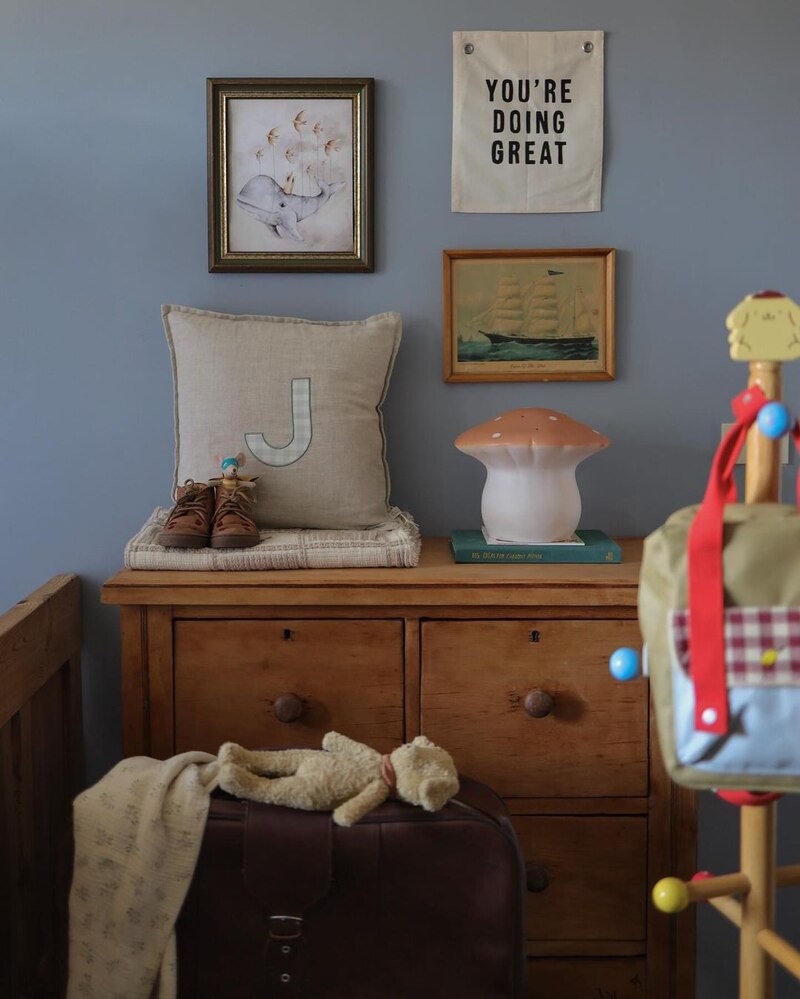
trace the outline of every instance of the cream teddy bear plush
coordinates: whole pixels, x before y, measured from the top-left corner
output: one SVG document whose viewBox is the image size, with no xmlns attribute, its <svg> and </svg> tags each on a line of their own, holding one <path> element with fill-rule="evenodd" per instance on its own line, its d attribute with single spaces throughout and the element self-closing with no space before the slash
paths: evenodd
<svg viewBox="0 0 800 999">
<path fill-rule="evenodd" d="M 222 789 L 238 797 L 306 810 L 333 810 L 333 819 L 339 826 L 351 826 L 391 796 L 433 812 L 439 809 L 460 789 L 453 757 L 422 735 L 384 755 L 337 732 L 329 732 L 323 737 L 322 750 L 294 749 L 279 751 L 249 751 L 234 743 L 224 743 L 219 752 L 219 782 Z"/>
<path fill-rule="evenodd" d="M 730 356 L 733 360 L 756 361 L 788 361 L 800 357 L 800 306 L 788 297 L 774 290 L 769 290 L 749 295 L 731 311 L 726 320 L 726 325 L 729 331 Z"/>
</svg>

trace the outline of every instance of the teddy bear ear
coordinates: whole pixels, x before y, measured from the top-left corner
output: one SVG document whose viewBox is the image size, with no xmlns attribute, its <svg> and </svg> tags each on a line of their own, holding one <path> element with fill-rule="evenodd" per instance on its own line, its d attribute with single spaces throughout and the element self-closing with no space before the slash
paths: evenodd
<svg viewBox="0 0 800 999">
<path fill-rule="evenodd" d="M 419 785 L 419 794 L 420 804 L 425 810 L 433 812 L 442 808 L 447 802 L 452 797 L 458 792 L 459 786 L 457 779 L 448 775 L 437 777 L 424 778 Z"/>
<path fill-rule="evenodd" d="M 236 461 L 240 467 L 244 466 L 246 462 L 246 456 L 243 452 L 239 452 L 236 456 Z"/>
<path fill-rule="evenodd" d="M 412 740 L 412 745 L 421 747 L 428 748 L 434 747 L 434 743 L 431 742 L 427 737 L 423 735 L 419 735 Z"/>
</svg>

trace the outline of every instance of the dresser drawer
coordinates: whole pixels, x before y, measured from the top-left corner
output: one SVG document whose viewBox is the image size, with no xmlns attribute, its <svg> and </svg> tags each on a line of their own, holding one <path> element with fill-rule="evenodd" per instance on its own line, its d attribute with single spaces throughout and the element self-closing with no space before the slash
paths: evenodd
<svg viewBox="0 0 800 999">
<path fill-rule="evenodd" d="M 640 644 L 636 621 L 568 620 L 492 621 L 427 621 L 422 627 L 421 731 L 453 754 L 460 770 L 486 782 L 505 797 L 646 796 L 648 792 L 648 688 L 645 680 L 622 684 L 609 676 L 608 657 L 619 646 Z M 524 708 L 527 693 L 538 690 L 552 698 L 552 709 L 545 717 L 532 717 Z M 547 710 L 547 697 L 539 699 L 539 708 Z"/>
<path fill-rule="evenodd" d="M 403 741 L 403 627 L 399 620 L 300 620 L 237 620 L 175 621 L 174 631 L 175 752 L 197 749 L 215 752 L 224 741 L 236 741 L 248 747 L 318 747 L 324 733 L 333 729 L 386 753 Z M 289 713 L 301 709 L 301 715 L 291 722 L 278 720 L 282 708 Z"/>
<path fill-rule="evenodd" d="M 645 999 L 647 992 L 647 975 L 646 960 L 640 959 L 607 958 L 603 959 L 539 959 L 528 963 L 528 996 L 532 999 Z"/>
<path fill-rule="evenodd" d="M 514 816 L 513 822 L 525 860 L 528 883 L 527 934 L 531 953 L 537 953 L 537 942 L 604 942 L 603 953 L 614 953 L 613 941 L 623 945 L 617 952 L 623 954 L 645 951 L 647 888 L 646 864 L 647 817 L 567 816 Z"/>
</svg>

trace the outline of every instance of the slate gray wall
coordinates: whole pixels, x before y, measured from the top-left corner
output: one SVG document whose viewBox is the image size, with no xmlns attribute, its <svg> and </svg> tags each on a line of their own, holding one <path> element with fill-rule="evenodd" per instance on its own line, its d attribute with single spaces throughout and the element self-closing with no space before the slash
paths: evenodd
<svg viewBox="0 0 800 999">
<path fill-rule="evenodd" d="M 800 209 L 797 194 L 800 9 L 794 0 L 669 0 L 545 0 L 487 5 L 479 0 L 294 0 L 290 2 L 183 0 L 4 0 L 0 6 L 0 449 L 8 476 L 0 502 L 3 547 L 0 606 L 7 607 L 57 571 L 81 574 L 86 608 L 85 707 L 90 772 L 95 777 L 118 757 L 119 695 L 116 611 L 98 607 L 99 586 L 120 564 L 122 546 L 155 505 L 167 502 L 173 449 L 170 371 L 158 307 L 168 301 L 221 310 L 346 319 L 395 308 L 405 316 L 405 336 L 386 408 L 394 502 L 413 511 L 428 535 L 478 522 L 481 468 L 450 446 L 460 430 L 512 407 L 538 404 L 563 410 L 611 435 L 613 447 L 580 469 L 586 523 L 620 534 L 647 533 L 673 509 L 697 499 L 730 397 L 742 386 L 745 370 L 727 361 L 723 319 L 746 292 L 773 286 L 800 297 L 796 244 Z M 377 80 L 377 272 L 373 275 L 209 275 L 206 270 L 205 81 L 206 76 L 374 76 Z M 607 31 L 604 211 L 596 214 L 459 216 L 450 213 L 451 31 L 470 28 Z M 446 248 L 617 246 L 618 379 L 613 383 L 445 385 L 440 376 L 440 252 Z M 719 919 L 702 914 L 699 999 L 734 995 L 733 936 Z M 706 795 L 702 810 L 701 862 L 720 871 L 735 866 L 736 815 Z M 800 812 L 786 803 L 782 836 L 797 839 Z M 791 371 L 787 389 L 796 396 L 798 377 Z M 784 981 L 782 996 L 799 994 Z"/>
</svg>

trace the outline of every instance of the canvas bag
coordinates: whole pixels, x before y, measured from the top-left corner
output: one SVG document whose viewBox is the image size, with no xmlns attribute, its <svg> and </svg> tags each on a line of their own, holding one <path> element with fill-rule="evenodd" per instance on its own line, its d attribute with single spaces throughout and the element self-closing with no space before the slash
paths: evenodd
<svg viewBox="0 0 800 999">
<path fill-rule="evenodd" d="M 736 421 L 715 456 L 703 504 L 679 510 L 645 541 L 639 588 L 639 615 L 657 720 L 660 745 L 668 772 L 676 782 L 694 788 L 743 788 L 753 791 L 800 791 L 800 512 L 796 506 L 776 503 L 738 504 L 732 471 L 747 434 L 766 398 L 758 386 L 741 393 L 732 403 Z M 800 449 L 800 429 L 796 423 L 791 434 Z"/>
</svg>

